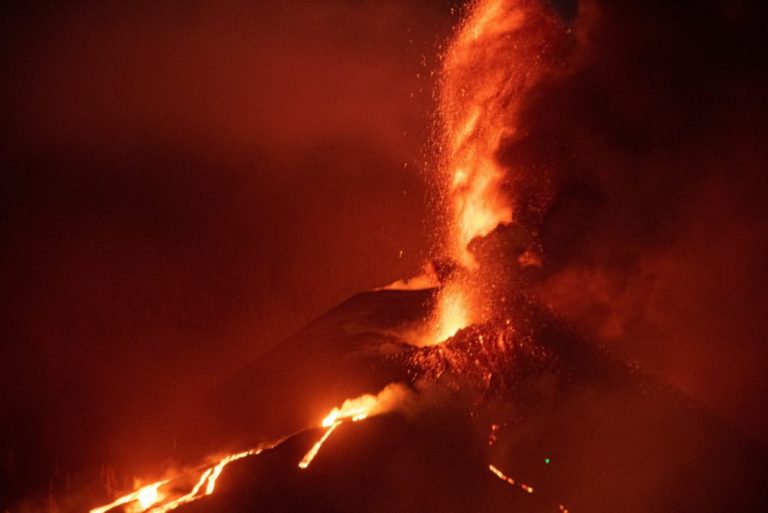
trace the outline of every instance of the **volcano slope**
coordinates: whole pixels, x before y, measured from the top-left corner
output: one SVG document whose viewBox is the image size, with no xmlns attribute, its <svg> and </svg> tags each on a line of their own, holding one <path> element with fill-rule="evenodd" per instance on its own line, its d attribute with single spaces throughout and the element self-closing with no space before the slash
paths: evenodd
<svg viewBox="0 0 768 513">
<path fill-rule="evenodd" d="M 416 348 L 399 336 L 425 320 L 434 304 L 434 290 L 416 291 L 378 291 L 357 295 L 313 322 L 241 372 L 220 389 L 215 402 L 220 423 L 217 435 L 231 446 L 298 432 L 270 451 L 231 464 L 220 478 L 215 495 L 181 508 L 191 511 L 373 511 L 672 512 L 763 511 L 768 501 L 766 452 L 699 405 L 579 336 L 545 310 L 528 301 L 500 320 L 464 329 L 441 345 Z M 299 469 L 296 464 L 323 433 L 311 427 L 333 406 L 362 393 L 374 393 L 390 382 L 407 382 L 420 399 L 417 406 L 338 427 L 308 469 Z"/>
</svg>

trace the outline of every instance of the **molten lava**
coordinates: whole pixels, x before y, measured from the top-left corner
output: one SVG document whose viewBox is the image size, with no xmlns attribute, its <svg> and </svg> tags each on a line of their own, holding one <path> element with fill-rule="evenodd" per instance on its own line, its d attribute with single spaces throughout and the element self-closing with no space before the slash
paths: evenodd
<svg viewBox="0 0 768 513">
<path fill-rule="evenodd" d="M 530 86 L 535 83 L 541 72 L 537 57 L 532 59 L 532 42 L 527 31 L 534 16 L 539 16 L 538 2 L 523 0 L 482 0 L 473 5 L 445 56 L 440 91 L 440 113 L 442 121 L 442 165 L 451 218 L 449 252 L 460 264 L 469 269 L 476 269 L 478 265 L 469 247 L 472 240 L 490 234 L 498 225 L 513 222 L 515 212 L 508 189 L 511 184 L 504 184 L 505 172 L 496 160 L 500 140 L 516 137 L 515 129 L 509 120 L 515 118 L 519 104 L 508 102 L 509 97 L 519 101 Z M 517 54 L 510 67 L 509 48 Z"/>
<path fill-rule="evenodd" d="M 214 494 L 217 480 L 227 465 L 235 461 L 251 456 L 257 455 L 280 444 L 284 438 L 270 444 L 224 456 L 213 465 L 204 468 L 190 491 L 184 494 L 171 497 L 171 492 L 161 494 L 160 489 L 173 482 L 187 478 L 195 471 L 185 472 L 174 476 L 142 487 L 117 499 L 106 505 L 91 509 L 89 513 L 104 513 L 121 506 L 129 506 L 128 512 L 140 512 L 165 513 L 183 505 Z M 322 421 L 320 427 L 328 428 L 319 441 L 312 447 L 298 464 L 299 468 L 306 469 L 316 456 L 323 444 L 337 427 L 344 423 L 361 421 L 371 416 L 388 412 L 400 407 L 412 392 L 405 385 L 392 383 L 375 395 L 366 394 L 356 398 L 348 399 L 339 407 L 334 407 Z"/>
<path fill-rule="evenodd" d="M 232 462 L 249 456 L 258 454 L 268 448 L 274 447 L 275 443 L 268 447 L 260 447 L 228 455 L 218 460 L 215 465 L 205 468 L 201 473 L 195 484 L 188 493 L 171 498 L 171 494 L 160 493 L 160 489 L 170 483 L 188 477 L 191 472 L 183 473 L 145 486 L 121 497 L 106 505 L 91 509 L 89 513 L 104 513 L 120 506 L 129 505 L 128 511 L 135 512 L 151 511 L 155 513 L 164 513 L 213 493 L 216 485 L 216 481 L 221 474 L 225 466 Z"/>
<path fill-rule="evenodd" d="M 461 288 L 453 284 L 449 284 L 441 293 L 436 311 L 438 316 L 435 322 L 436 331 L 432 343 L 437 344 L 441 343 L 452 337 L 461 329 L 466 327 L 470 324 L 469 311 L 466 294 Z"/>
<path fill-rule="evenodd" d="M 410 393 L 409 389 L 401 384 L 389 384 L 376 395 L 366 394 L 357 398 L 346 400 L 341 407 L 334 407 L 322 421 L 321 425 L 327 428 L 324 434 L 305 455 L 299 463 L 299 468 L 306 469 L 314 459 L 322 446 L 337 427 L 346 422 L 357 422 L 365 419 L 370 416 L 387 412 L 401 405 Z"/>
<path fill-rule="evenodd" d="M 334 423 L 327 429 L 323 435 L 313 446 L 305 455 L 302 459 L 298 464 L 298 468 L 304 469 L 308 468 L 311 463 L 314 459 L 325 442 L 330 436 L 333 432 L 341 423 Z"/>
<path fill-rule="evenodd" d="M 121 497 L 106 505 L 99 507 L 90 510 L 90 513 L 103 513 L 117 507 L 133 503 L 137 506 L 137 511 L 145 511 L 158 501 L 160 497 L 157 489 L 168 482 L 168 480 L 163 480 L 143 487 Z"/>
<path fill-rule="evenodd" d="M 439 141 L 439 166 L 443 184 L 443 195 L 448 221 L 448 239 L 444 245 L 445 256 L 457 262 L 464 272 L 444 285 L 439 296 L 436 314 L 431 320 L 430 344 L 442 343 L 463 328 L 486 319 L 487 311 L 474 299 L 483 296 L 489 281 L 471 249 L 472 240 L 489 235 L 498 227 L 515 222 L 516 208 L 514 201 L 514 173 L 501 167 L 497 153 L 502 141 L 508 143 L 519 136 L 515 124 L 523 97 L 547 71 L 547 61 L 541 57 L 546 51 L 548 30 L 558 21 L 536 0 L 480 0 L 471 5 L 444 58 L 439 93 L 440 134 Z M 541 265 L 534 251 L 527 253 L 520 266 Z"/>
</svg>

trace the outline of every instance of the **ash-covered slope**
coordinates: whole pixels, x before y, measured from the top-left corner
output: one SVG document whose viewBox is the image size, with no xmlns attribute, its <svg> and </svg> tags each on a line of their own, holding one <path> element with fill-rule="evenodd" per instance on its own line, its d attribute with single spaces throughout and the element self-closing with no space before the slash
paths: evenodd
<svg viewBox="0 0 768 513">
<path fill-rule="evenodd" d="M 216 418 L 215 428 L 205 433 L 206 440 L 190 444 L 216 450 L 223 439 L 228 441 L 228 449 L 250 444 L 255 439 L 271 439 L 315 425 L 333 407 L 350 397 L 376 392 L 391 382 L 407 380 L 406 368 L 393 356 L 411 349 L 397 334 L 422 323 L 433 306 L 434 290 L 412 291 L 384 290 L 358 294 L 316 319 L 233 376 L 214 391 L 209 406 L 200 414 Z"/>
<path fill-rule="evenodd" d="M 339 427 L 309 468 L 301 471 L 295 464 L 321 434 L 317 429 L 296 435 L 270 452 L 231 464 L 221 478 L 217 494 L 186 507 L 203 511 L 472 511 L 675 512 L 763 511 L 768 501 L 766 452 L 720 420 L 675 391 L 661 385 L 572 333 L 545 311 L 529 305 L 511 324 L 518 325 L 505 356 L 499 356 L 496 339 L 488 338 L 492 325 L 465 329 L 441 346 L 417 349 L 398 339 L 397 333 L 424 318 L 431 307 L 432 291 L 382 291 L 358 295 L 316 320 L 227 383 L 220 395 L 221 433 L 229 443 L 274 433 L 284 435 L 315 424 L 332 405 L 364 392 L 374 393 L 392 381 L 409 382 L 427 401 L 406 416 L 394 413 Z M 489 463 L 514 481 L 512 485 L 490 471 Z"/>
</svg>

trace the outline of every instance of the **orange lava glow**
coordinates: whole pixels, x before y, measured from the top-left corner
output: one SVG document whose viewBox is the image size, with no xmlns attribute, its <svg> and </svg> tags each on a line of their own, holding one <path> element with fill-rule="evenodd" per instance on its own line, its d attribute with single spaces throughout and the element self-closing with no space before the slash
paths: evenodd
<svg viewBox="0 0 768 513">
<path fill-rule="evenodd" d="M 225 466 L 234 461 L 253 455 L 261 453 L 265 448 L 256 448 L 224 456 L 214 465 L 206 468 L 202 471 L 195 484 L 187 493 L 180 495 L 174 495 L 161 493 L 161 489 L 167 484 L 189 476 L 189 472 L 180 474 L 168 479 L 162 480 L 142 487 L 130 493 L 125 495 L 106 505 L 91 509 L 89 513 L 104 513 L 121 506 L 127 506 L 127 511 L 134 512 L 142 512 L 149 511 L 153 513 L 165 513 L 185 504 L 192 502 L 206 496 L 211 495 L 214 491 L 217 479 L 221 474 Z"/>
<path fill-rule="evenodd" d="M 508 484 L 512 486 L 518 487 L 528 494 L 533 494 L 535 491 L 533 487 L 524 483 L 519 482 L 508 476 L 499 469 L 490 463 L 488 466 L 489 470 L 501 480 Z M 569 510 L 562 504 L 557 504 L 557 510 L 561 513 L 569 513 Z"/>
<path fill-rule="evenodd" d="M 299 468 L 303 469 L 307 469 L 316 456 L 324 443 L 330 436 L 333 432 L 342 422 L 338 422 L 332 424 L 325 432 L 324 434 L 313 446 L 305 455 L 302 459 L 298 464 Z"/>
<path fill-rule="evenodd" d="M 265 450 L 273 448 L 279 444 L 281 440 L 271 444 L 227 455 L 221 458 L 214 464 L 203 469 L 189 491 L 182 494 L 161 493 L 162 488 L 170 483 L 187 479 L 196 471 L 183 472 L 172 477 L 147 485 L 116 499 L 108 504 L 91 509 L 89 513 L 105 513 L 119 507 L 124 507 L 130 513 L 142 512 L 165 513 L 214 493 L 217 481 L 228 464 L 247 457 L 257 455 Z M 348 399 L 339 407 L 334 407 L 321 422 L 320 426 L 328 428 L 322 437 L 306 454 L 298 464 L 299 468 L 306 469 L 316 456 L 323 444 L 338 426 L 347 422 L 357 422 L 374 415 L 391 411 L 404 403 L 411 392 L 409 388 L 399 383 L 393 383 L 388 385 L 375 395 L 367 394 L 352 399 Z"/>
<path fill-rule="evenodd" d="M 145 511 L 160 500 L 161 497 L 158 490 L 162 485 L 166 484 L 169 480 L 163 480 L 147 485 L 121 497 L 106 505 L 99 507 L 90 510 L 90 513 L 103 513 L 117 507 L 132 504 L 135 511 Z"/>
<path fill-rule="evenodd" d="M 454 336 L 458 331 L 470 325 L 470 321 L 469 306 L 465 291 L 456 284 L 450 284 L 441 291 L 436 311 L 435 328 L 434 336 L 429 339 L 427 345 L 439 344 Z"/>
<path fill-rule="evenodd" d="M 535 493 L 533 487 L 523 483 L 519 483 L 510 477 L 505 474 L 495 466 L 489 463 L 488 469 L 495 475 L 500 479 L 508 484 L 513 486 L 517 486 L 527 493 L 531 494 Z"/>
<path fill-rule="evenodd" d="M 514 74 L 517 83 L 507 83 L 510 75 L 509 66 L 478 68 L 479 55 L 494 50 L 501 44 L 498 40 L 500 35 L 507 35 L 523 24 L 525 19 L 524 2 L 512 0 L 483 0 L 475 3 L 445 56 L 440 93 L 440 112 L 442 120 L 442 166 L 445 173 L 451 218 L 449 251 L 454 259 L 470 270 L 478 266 L 468 246 L 474 238 L 487 235 L 501 224 L 510 223 L 513 219 L 513 208 L 501 185 L 504 174 L 496 161 L 496 150 L 502 138 L 513 136 L 509 131 L 509 116 L 514 108 L 499 101 L 500 95 L 511 87 L 520 88 L 532 70 L 527 66 L 519 66 L 519 76 Z"/>
<path fill-rule="evenodd" d="M 302 469 L 307 469 L 317 455 L 322 446 L 338 426 L 347 422 L 357 422 L 374 415 L 388 412 L 401 405 L 410 393 L 409 389 L 405 385 L 392 383 L 388 385 L 376 395 L 366 394 L 352 399 L 348 399 L 339 407 L 333 408 L 320 424 L 327 429 L 324 434 L 305 455 L 297 466 Z"/>
<path fill-rule="evenodd" d="M 515 480 L 507 476 L 495 466 L 489 463 L 488 467 L 490 471 L 494 474 L 500 479 L 504 481 L 513 486 L 517 484 Z"/>
<path fill-rule="evenodd" d="M 466 17 L 444 56 L 439 93 L 440 132 L 439 147 L 439 165 L 448 220 L 448 237 L 444 249 L 446 255 L 466 271 L 463 278 L 451 280 L 444 288 L 439 299 L 429 344 L 441 343 L 461 329 L 481 321 L 478 316 L 479 307 L 471 302 L 474 278 L 480 266 L 471 248 L 472 240 L 491 234 L 498 226 L 512 223 L 515 218 L 515 207 L 511 193 L 515 187 L 514 172 L 501 167 L 497 153 L 502 141 L 509 141 L 519 137 L 514 123 L 524 94 L 538 81 L 544 70 L 538 58 L 543 40 L 532 26 L 545 22 L 537 3 L 530 0 L 477 0 L 468 9 Z M 520 266 L 539 266 L 538 254 L 529 253 L 520 262 Z"/>
</svg>

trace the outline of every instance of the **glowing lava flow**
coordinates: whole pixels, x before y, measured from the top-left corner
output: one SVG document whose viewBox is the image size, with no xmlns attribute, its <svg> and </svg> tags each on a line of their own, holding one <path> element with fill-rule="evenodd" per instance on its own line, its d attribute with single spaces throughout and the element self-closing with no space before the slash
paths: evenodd
<svg viewBox="0 0 768 513">
<path fill-rule="evenodd" d="M 234 461 L 253 455 L 259 454 L 264 450 L 273 446 L 252 449 L 228 455 L 222 458 L 214 465 L 204 469 L 196 483 L 188 493 L 164 502 L 167 496 L 160 493 L 160 488 L 173 481 L 189 476 L 187 473 L 147 485 L 135 491 L 125 495 L 106 505 L 91 509 L 89 513 L 104 513 L 120 506 L 130 505 L 129 511 L 136 512 L 152 511 L 152 513 L 164 513 L 180 506 L 212 494 L 215 488 L 216 481 L 221 474 L 225 466 Z"/>
<path fill-rule="evenodd" d="M 205 467 L 188 493 L 171 498 L 169 494 L 161 494 L 161 488 L 172 482 L 188 477 L 191 471 L 146 485 L 103 506 L 91 509 L 89 513 L 104 513 L 121 506 L 126 506 L 126 511 L 133 513 L 141 512 L 166 513 L 183 505 L 214 494 L 217 480 L 227 465 L 241 459 L 259 454 L 265 450 L 274 448 L 285 439 L 273 443 L 224 456 L 213 465 Z M 299 468 L 306 469 L 317 454 L 323 444 L 337 427 L 346 422 L 357 422 L 370 416 L 387 412 L 401 406 L 411 392 L 409 388 L 399 383 L 394 383 L 387 386 L 376 395 L 366 394 L 356 398 L 346 400 L 341 407 L 334 407 L 321 423 L 322 427 L 328 428 L 323 436 L 310 450 L 298 464 Z"/>
<path fill-rule="evenodd" d="M 308 468 L 311 463 L 314 459 L 325 441 L 329 438 L 332 433 L 341 423 L 334 423 L 328 428 L 324 434 L 313 446 L 305 455 L 302 459 L 298 464 L 298 468 L 304 469 Z"/>
<path fill-rule="evenodd" d="M 501 480 L 508 484 L 512 486 L 516 486 L 520 488 L 524 491 L 529 494 L 534 494 L 534 488 L 524 483 L 517 482 L 512 478 L 508 476 L 499 469 L 490 463 L 488 466 L 489 470 Z M 564 505 L 560 504 L 556 507 L 560 513 L 569 513 L 569 511 Z"/>
<path fill-rule="evenodd" d="M 143 487 L 131 493 L 125 495 L 106 505 L 99 507 L 90 510 L 90 513 L 103 513 L 117 507 L 132 503 L 136 503 L 138 507 L 138 511 L 145 511 L 150 508 L 153 504 L 157 503 L 160 498 L 158 490 L 160 486 L 166 484 L 169 480 L 163 480 Z"/>
<path fill-rule="evenodd" d="M 389 384 L 376 396 L 367 394 L 354 399 L 348 399 L 339 407 L 334 408 L 323 420 L 321 425 L 327 428 L 324 434 L 305 455 L 297 466 L 302 469 L 307 469 L 325 442 L 339 425 L 348 422 L 357 422 L 365 419 L 372 415 L 384 413 L 401 406 L 411 392 L 404 384 Z"/>
</svg>

